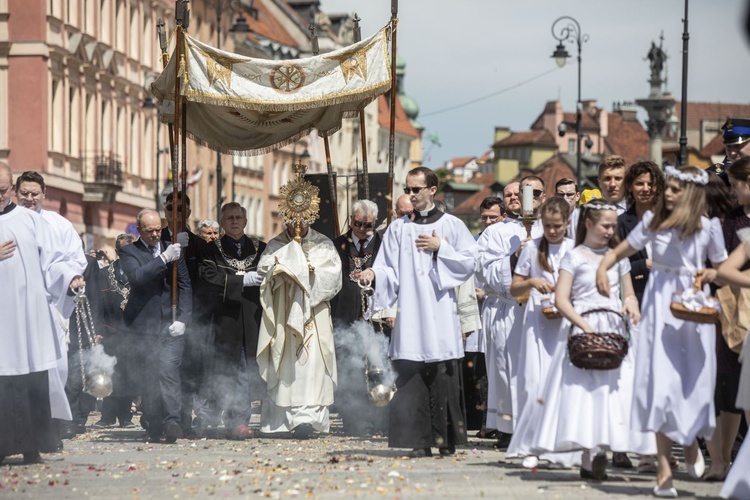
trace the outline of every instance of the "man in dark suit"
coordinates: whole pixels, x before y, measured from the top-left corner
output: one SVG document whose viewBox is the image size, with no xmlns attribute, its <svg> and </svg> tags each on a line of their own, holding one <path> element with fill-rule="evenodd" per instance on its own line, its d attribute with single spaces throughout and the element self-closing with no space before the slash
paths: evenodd
<svg viewBox="0 0 750 500">
<path fill-rule="evenodd" d="M 206 412 L 205 403 L 199 396 L 206 369 L 205 354 L 210 347 L 210 333 L 211 309 L 206 292 L 199 284 L 198 270 L 207 242 L 189 229 L 188 224 L 191 215 L 190 198 L 182 193 L 177 193 L 177 202 L 174 201 L 174 192 L 167 194 L 164 210 L 167 226 L 162 231 L 161 239 L 170 244 L 173 240 L 173 213 L 177 211 L 178 231 L 182 245 L 182 254 L 187 266 L 192 292 L 193 309 L 190 324 L 187 329 L 181 371 L 182 397 L 182 407 L 181 424 L 184 435 L 191 436 L 195 434 L 192 428 L 193 412 L 194 408 L 198 413 Z M 185 225 L 179 224 L 184 210 Z"/>
<path fill-rule="evenodd" d="M 339 375 L 336 396 L 336 407 L 343 421 L 344 432 L 349 435 L 358 436 L 369 436 L 378 431 L 384 431 L 387 418 L 385 410 L 372 406 L 368 399 L 363 347 L 356 330 L 349 329 L 354 322 L 363 318 L 361 290 L 358 283 L 359 275 L 363 270 L 371 268 L 381 244 L 381 236 L 374 230 L 378 213 L 378 206 L 370 200 L 358 200 L 352 206 L 352 213 L 348 231 L 333 241 L 342 263 L 342 289 L 331 303 L 337 364 Z"/>
<path fill-rule="evenodd" d="M 214 305 L 215 352 L 210 373 L 211 408 L 224 411 L 224 423 L 229 439 L 245 439 L 253 436 L 253 432 L 248 428 L 252 401 L 263 397 L 266 386 L 260 376 L 256 358 L 260 320 L 262 315 L 259 293 L 260 278 L 256 271 L 258 262 L 267 244 L 244 234 L 247 218 L 246 209 L 236 202 L 230 202 L 221 207 L 220 222 L 225 234 L 218 240 L 208 244 L 199 268 L 199 276 L 211 291 L 211 300 Z"/>
<path fill-rule="evenodd" d="M 159 442 L 163 432 L 167 443 L 172 443 L 182 436 L 180 424 L 181 402 L 180 369 L 185 341 L 184 337 L 186 324 L 190 318 L 192 303 L 190 282 L 184 258 L 180 258 L 182 246 L 178 243 L 168 245 L 161 240 L 161 218 L 155 210 L 145 208 L 137 215 L 137 226 L 140 236 L 139 240 L 122 248 L 120 256 L 121 265 L 131 285 L 131 290 L 124 312 L 124 321 L 133 336 L 139 336 L 137 344 L 142 352 L 139 358 L 141 362 L 143 408 L 149 440 L 153 442 Z M 173 318 L 171 302 L 172 288 L 172 268 L 176 265 L 178 275 L 178 296 L 176 318 Z"/>
</svg>

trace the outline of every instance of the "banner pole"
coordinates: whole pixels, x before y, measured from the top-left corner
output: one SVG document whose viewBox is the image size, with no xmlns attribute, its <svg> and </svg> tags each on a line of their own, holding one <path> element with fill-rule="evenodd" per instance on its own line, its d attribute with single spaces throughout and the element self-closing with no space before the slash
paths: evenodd
<svg viewBox="0 0 750 500">
<path fill-rule="evenodd" d="M 360 134 L 362 153 L 362 178 L 364 182 L 364 198 L 370 200 L 367 150 L 366 125 L 365 116 L 365 112 L 364 107 L 359 110 Z M 361 41 L 361 30 L 360 23 L 361 19 L 356 12 L 353 19 L 354 21 L 354 42 L 357 43 Z"/>
<path fill-rule="evenodd" d="M 391 57 L 391 84 L 390 107 L 389 153 L 388 164 L 388 199 L 392 205 L 395 201 L 393 197 L 394 167 L 395 141 L 395 129 L 396 107 L 397 90 L 396 71 L 397 43 L 398 7 L 398 0 L 391 0 L 391 40 L 392 44 Z M 387 210 L 387 223 L 390 224 L 392 217 L 392 210 Z"/>
</svg>

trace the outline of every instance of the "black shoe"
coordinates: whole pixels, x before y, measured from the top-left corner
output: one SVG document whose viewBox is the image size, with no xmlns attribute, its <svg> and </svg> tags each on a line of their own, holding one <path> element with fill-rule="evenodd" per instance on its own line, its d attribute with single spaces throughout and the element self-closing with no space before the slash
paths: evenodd
<svg viewBox="0 0 750 500">
<path fill-rule="evenodd" d="M 314 432 L 312 425 L 308 423 L 304 423 L 299 425 L 293 429 L 292 434 L 295 439 L 308 439 L 312 437 Z"/>
<path fill-rule="evenodd" d="M 605 453 L 598 453 L 594 458 L 592 462 L 592 475 L 595 480 L 603 480 L 607 479 L 606 468 L 607 462 L 607 458 Z"/>
<path fill-rule="evenodd" d="M 446 447 L 443 447 L 439 448 L 439 452 L 441 456 L 450 456 L 455 454 L 455 446 L 450 446 Z"/>
<path fill-rule="evenodd" d="M 633 463 L 629 458 L 626 453 L 614 452 L 612 456 L 612 466 L 616 468 L 629 469 L 633 469 Z"/>
<path fill-rule="evenodd" d="M 511 440 L 512 434 L 501 432 L 499 432 L 498 441 L 492 446 L 498 450 L 507 450 Z"/>
<path fill-rule="evenodd" d="M 169 422 L 166 427 L 165 434 L 165 443 L 170 444 L 175 443 L 177 439 L 182 438 L 182 430 L 178 423 L 174 422 Z"/>
<path fill-rule="evenodd" d="M 43 463 L 42 457 L 38 451 L 28 452 L 23 453 L 23 459 L 22 464 L 36 464 Z"/>
<path fill-rule="evenodd" d="M 86 428 L 84 424 L 75 424 L 73 427 L 75 434 L 85 434 L 86 432 Z"/>
<path fill-rule="evenodd" d="M 53 451 L 53 453 L 59 453 L 63 451 L 64 447 L 62 440 L 58 440 Z"/>
<path fill-rule="evenodd" d="M 430 448 L 415 448 L 408 453 L 408 457 L 411 458 L 418 458 L 431 457 L 432 453 Z"/>
<path fill-rule="evenodd" d="M 106 421 L 103 419 L 101 419 L 92 425 L 97 428 L 106 428 L 113 427 L 115 426 L 115 422 Z"/>
<path fill-rule="evenodd" d="M 161 436 L 151 434 L 147 434 L 145 438 L 142 440 L 146 443 L 161 443 Z"/>
<path fill-rule="evenodd" d="M 75 426 L 69 422 L 66 421 L 60 425 L 60 435 L 61 439 L 73 439 L 76 435 Z"/>
</svg>

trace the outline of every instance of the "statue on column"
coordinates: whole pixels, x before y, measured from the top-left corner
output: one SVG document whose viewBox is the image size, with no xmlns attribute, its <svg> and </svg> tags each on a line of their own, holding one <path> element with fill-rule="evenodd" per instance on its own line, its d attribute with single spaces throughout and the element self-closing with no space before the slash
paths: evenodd
<svg viewBox="0 0 750 500">
<path fill-rule="evenodd" d="M 661 81 L 661 74 L 667 57 L 666 53 L 662 49 L 661 44 L 657 47 L 653 41 L 647 57 L 650 62 L 651 76 L 651 80 L 657 80 Z"/>
</svg>

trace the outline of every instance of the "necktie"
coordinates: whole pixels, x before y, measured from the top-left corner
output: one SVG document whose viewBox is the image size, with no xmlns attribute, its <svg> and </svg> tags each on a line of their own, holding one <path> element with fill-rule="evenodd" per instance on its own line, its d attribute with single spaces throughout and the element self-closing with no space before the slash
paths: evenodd
<svg viewBox="0 0 750 500">
<path fill-rule="evenodd" d="M 241 258 L 242 252 L 242 244 L 238 242 L 235 243 L 237 250 L 237 254 L 238 258 Z"/>
<path fill-rule="evenodd" d="M 360 239 L 359 242 L 359 251 L 358 255 L 359 257 L 363 257 L 365 254 L 365 248 L 367 240 L 365 239 Z"/>
<path fill-rule="evenodd" d="M 158 257 L 159 255 L 158 247 L 157 246 L 149 245 L 148 248 L 152 254 L 154 258 Z"/>
</svg>

